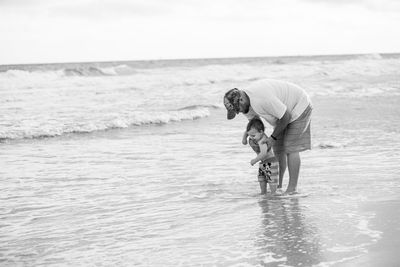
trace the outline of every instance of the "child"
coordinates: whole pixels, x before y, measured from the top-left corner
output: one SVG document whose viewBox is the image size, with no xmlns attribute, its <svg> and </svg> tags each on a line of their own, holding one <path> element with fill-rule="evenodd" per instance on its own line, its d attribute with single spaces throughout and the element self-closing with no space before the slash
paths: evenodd
<svg viewBox="0 0 400 267">
<path fill-rule="evenodd" d="M 252 167 L 255 163 L 259 162 L 258 180 L 260 184 L 261 194 L 266 194 L 266 187 L 268 182 L 270 187 L 272 195 L 276 193 L 278 182 L 278 175 L 279 163 L 272 150 L 265 142 L 268 138 L 264 132 L 264 125 L 260 118 L 256 117 L 249 121 L 247 128 L 247 133 L 249 137 L 249 144 L 257 154 L 257 157 L 251 160 Z"/>
</svg>

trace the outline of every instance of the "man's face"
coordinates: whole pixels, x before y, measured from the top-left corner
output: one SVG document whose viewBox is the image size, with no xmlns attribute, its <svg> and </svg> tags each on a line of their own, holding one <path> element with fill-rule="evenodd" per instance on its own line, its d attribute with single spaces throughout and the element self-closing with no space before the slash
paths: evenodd
<svg viewBox="0 0 400 267">
<path fill-rule="evenodd" d="M 248 104 L 250 104 L 247 97 L 246 97 L 242 95 L 241 96 L 239 100 L 239 112 L 244 113 L 244 114 L 248 113 L 250 105 Z"/>
<path fill-rule="evenodd" d="M 224 99 L 224 104 L 227 110 L 229 111 L 233 111 L 237 114 L 238 114 L 240 110 L 239 103 L 240 102 L 234 103 L 233 103 L 226 99 Z"/>
<path fill-rule="evenodd" d="M 247 95 L 236 88 L 234 88 L 227 92 L 225 96 L 224 97 L 224 104 L 228 112 L 227 117 L 229 119 L 233 119 L 239 112 L 244 113 L 248 113 L 249 109 L 249 101 Z"/>
</svg>

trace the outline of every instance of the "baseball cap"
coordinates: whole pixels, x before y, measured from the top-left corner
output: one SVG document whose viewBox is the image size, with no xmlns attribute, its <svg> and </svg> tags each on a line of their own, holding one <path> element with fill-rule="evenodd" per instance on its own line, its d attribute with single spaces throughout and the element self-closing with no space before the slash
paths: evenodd
<svg viewBox="0 0 400 267">
<path fill-rule="evenodd" d="M 240 110 L 239 103 L 240 97 L 240 93 L 239 89 L 235 88 L 234 88 L 226 92 L 226 93 L 224 97 L 224 104 L 227 110 L 227 119 L 230 120 L 234 118 L 235 118 L 236 114 L 238 114 Z"/>
</svg>

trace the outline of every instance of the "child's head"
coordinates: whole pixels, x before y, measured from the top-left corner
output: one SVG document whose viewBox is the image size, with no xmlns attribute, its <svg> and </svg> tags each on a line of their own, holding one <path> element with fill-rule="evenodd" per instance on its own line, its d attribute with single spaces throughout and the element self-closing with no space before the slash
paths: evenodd
<svg viewBox="0 0 400 267">
<path fill-rule="evenodd" d="M 247 126 L 247 133 L 251 139 L 257 141 L 261 140 L 264 134 L 264 129 L 265 131 L 264 125 L 260 118 L 256 117 L 254 117 L 254 118 L 250 120 Z"/>
</svg>

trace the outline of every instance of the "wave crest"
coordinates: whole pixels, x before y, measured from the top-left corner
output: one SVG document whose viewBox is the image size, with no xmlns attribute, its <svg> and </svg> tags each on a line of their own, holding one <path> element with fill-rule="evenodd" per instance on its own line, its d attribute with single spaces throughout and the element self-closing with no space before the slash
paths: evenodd
<svg viewBox="0 0 400 267">
<path fill-rule="evenodd" d="M 330 149 L 341 148 L 345 147 L 345 145 L 340 143 L 330 142 L 320 142 L 320 143 L 314 146 L 315 147 L 321 149 Z"/>
<path fill-rule="evenodd" d="M 100 119 L 97 121 L 93 121 L 69 123 L 67 127 L 64 122 L 60 122 L 57 124 L 47 125 L 47 127 L 36 128 L 32 128 L 21 130 L 17 127 L 0 133 L 0 142 L 5 142 L 9 140 L 32 139 L 37 139 L 61 136 L 68 134 L 78 134 L 89 133 L 99 131 L 104 131 L 114 129 L 119 129 L 128 128 L 134 126 L 140 126 L 152 124 L 165 124 L 190 120 L 195 120 L 210 116 L 210 113 L 208 108 L 197 108 L 193 109 L 189 109 L 161 112 L 137 112 L 131 115 L 114 118 L 108 120 Z"/>
<path fill-rule="evenodd" d="M 50 78 L 57 79 L 55 78 L 80 76 L 85 77 L 106 76 L 129 75 L 136 74 L 137 72 L 135 69 L 123 64 L 124 65 L 120 65 L 108 67 L 87 66 L 83 66 L 69 67 L 64 68 L 49 70 L 38 70 L 10 69 L 6 71 L 0 73 L 0 77 L 6 78 L 27 79 L 42 79 L 44 80 Z"/>
</svg>

